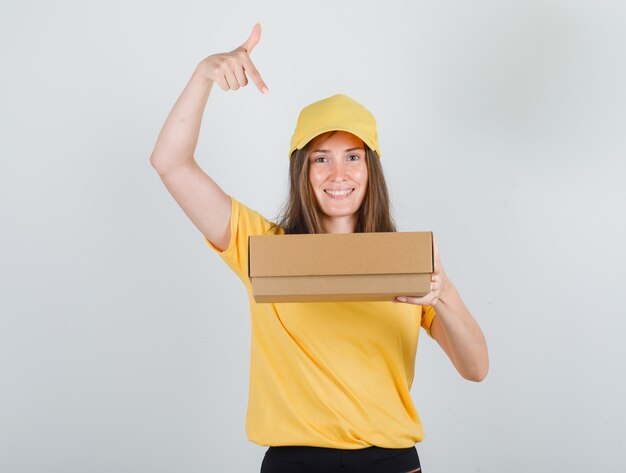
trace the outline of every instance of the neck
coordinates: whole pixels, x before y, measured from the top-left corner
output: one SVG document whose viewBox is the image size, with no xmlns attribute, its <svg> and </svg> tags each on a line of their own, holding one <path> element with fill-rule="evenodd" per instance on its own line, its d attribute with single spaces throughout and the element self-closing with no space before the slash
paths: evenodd
<svg viewBox="0 0 626 473">
<path fill-rule="evenodd" d="M 329 233 L 354 233 L 356 225 L 356 220 L 354 216 L 350 215 L 350 216 L 341 217 L 337 217 L 332 219 L 324 219 L 322 223 L 326 232 Z"/>
</svg>

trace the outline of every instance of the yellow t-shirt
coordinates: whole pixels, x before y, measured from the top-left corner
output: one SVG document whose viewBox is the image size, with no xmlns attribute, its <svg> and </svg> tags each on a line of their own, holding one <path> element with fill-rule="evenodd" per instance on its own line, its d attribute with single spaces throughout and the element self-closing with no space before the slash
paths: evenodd
<svg viewBox="0 0 626 473">
<path fill-rule="evenodd" d="M 216 251 L 244 283 L 248 292 L 251 315 L 251 346 L 250 383 L 246 426 L 249 440 L 267 446 L 302 445 L 349 449 L 357 449 L 374 445 L 389 448 L 403 448 L 412 446 L 423 439 L 423 429 L 410 395 L 420 324 L 429 332 L 435 312 L 432 307 L 388 302 L 256 303 L 253 298 L 248 273 L 248 235 L 268 234 L 271 222 L 231 197 L 231 240 L 223 253 L 205 238 L 205 242 Z"/>
</svg>

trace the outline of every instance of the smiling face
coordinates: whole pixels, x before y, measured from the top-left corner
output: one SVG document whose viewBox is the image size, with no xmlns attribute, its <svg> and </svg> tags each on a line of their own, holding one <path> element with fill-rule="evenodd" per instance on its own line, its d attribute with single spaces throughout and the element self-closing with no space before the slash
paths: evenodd
<svg viewBox="0 0 626 473">
<path fill-rule="evenodd" d="M 367 191 L 368 171 L 365 159 L 365 150 L 364 143 L 361 139 L 350 133 L 342 131 L 336 131 L 330 137 L 315 144 L 309 155 L 309 178 L 311 186 L 320 209 L 323 215 L 322 219 L 324 227 L 328 233 L 353 233 L 356 222 L 356 214 L 360 207 Z"/>
</svg>

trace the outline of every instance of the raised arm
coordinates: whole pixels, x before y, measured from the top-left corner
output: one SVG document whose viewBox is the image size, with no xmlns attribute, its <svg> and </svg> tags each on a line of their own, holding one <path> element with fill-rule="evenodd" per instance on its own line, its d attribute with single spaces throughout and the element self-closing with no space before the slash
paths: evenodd
<svg viewBox="0 0 626 473">
<path fill-rule="evenodd" d="M 230 52 L 210 55 L 198 64 L 191 78 L 176 102 L 160 132 L 150 159 L 151 165 L 155 168 L 167 189 L 200 232 L 217 247 L 223 250 L 227 247 L 230 237 L 230 218 L 231 204 L 229 196 L 202 170 L 195 160 L 194 156 L 199 134 L 202 118 L 212 87 L 215 82 L 224 90 L 236 90 L 248 84 L 247 74 L 260 90 L 267 95 L 267 87 L 250 58 L 250 53 L 260 39 L 261 27 L 257 23 L 248 38 L 241 46 Z"/>
</svg>

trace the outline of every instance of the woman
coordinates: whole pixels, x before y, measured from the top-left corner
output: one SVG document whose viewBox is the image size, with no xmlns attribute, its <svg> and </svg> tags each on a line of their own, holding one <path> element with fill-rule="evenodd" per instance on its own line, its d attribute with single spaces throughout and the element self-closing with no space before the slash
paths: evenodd
<svg viewBox="0 0 626 473">
<path fill-rule="evenodd" d="M 396 231 L 389 213 L 388 195 L 382 171 L 374 117 L 361 105 L 345 95 L 332 96 L 302 109 L 292 140 L 290 154 L 290 197 L 279 222 L 274 224 L 228 195 L 195 163 L 194 156 L 202 115 L 213 83 L 225 90 L 235 90 L 248 84 L 248 75 L 263 94 L 269 91 L 249 55 L 261 37 L 258 23 L 244 44 L 231 52 L 212 55 L 201 61 L 164 124 L 150 159 L 171 194 L 203 235 L 206 241 L 243 280 L 250 297 L 252 331 L 250 388 L 247 422 L 249 440 L 268 447 L 261 469 L 262 473 L 334 471 L 404 473 L 421 471 L 415 444 L 423 439 L 422 426 L 411 399 L 410 390 L 420 325 L 439 343 L 463 378 L 480 382 L 488 371 L 487 349 L 483 334 L 442 268 L 435 244 L 435 266 L 430 293 L 420 299 L 400 296 L 389 302 L 255 304 L 247 275 L 247 236 L 252 234 Z"/>
</svg>

